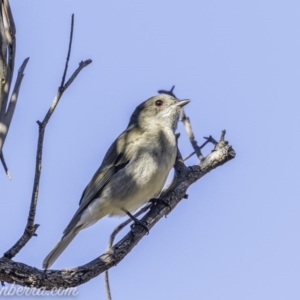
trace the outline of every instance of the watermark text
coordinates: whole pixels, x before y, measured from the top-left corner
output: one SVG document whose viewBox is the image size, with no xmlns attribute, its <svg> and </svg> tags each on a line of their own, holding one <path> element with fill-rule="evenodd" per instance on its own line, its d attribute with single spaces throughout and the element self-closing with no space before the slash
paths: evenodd
<svg viewBox="0 0 300 300">
<path fill-rule="evenodd" d="M 45 296 L 70 296 L 70 297 L 78 295 L 78 291 L 76 287 L 64 289 L 62 288 L 52 288 L 51 290 L 47 290 L 44 288 L 36 289 L 38 288 L 33 288 L 25 287 L 13 284 L 9 285 L 0 287 L 0 297 L 3 296 L 38 296 L 36 297 Z"/>
</svg>

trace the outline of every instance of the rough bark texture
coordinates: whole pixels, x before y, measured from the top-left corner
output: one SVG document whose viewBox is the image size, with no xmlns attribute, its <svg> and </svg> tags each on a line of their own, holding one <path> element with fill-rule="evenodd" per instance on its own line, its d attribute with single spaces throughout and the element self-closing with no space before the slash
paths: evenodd
<svg viewBox="0 0 300 300">
<path fill-rule="evenodd" d="M 15 262 L 8 258 L 4 257 L 0 259 L 0 280 L 4 282 L 13 283 L 28 287 L 43 288 L 49 290 L 55 288 L 67 288 L 74 287 L 86 282 L 119 263 L 147 233 L 142 226 L 134 226 L 131 231 L 110 249 L 99 257 L 84 265 L 72 269 L 56 270 L 50 270 L 44 271 L 27 265 L 20 262 Z M 186 167 L 180 158 L 177 161 L 175 168 L 175 175 L 172 183 L 162 195 L 164 199 L 168 200 L 172 209 L 185 197 L 189 186 L 215 168 L 225 163 L 235 157 L 235 153 L 232 147 L 224 141 L 224 135 L 223 133 L 221 139 L 215 146 L 214 150 L 197 165 Z M 169 212 L 170 208 L 161 203 L 152 206 L 149 212 L 140 220 L 146 223 L 150 230 L 164 215 Z"/>
</svg>

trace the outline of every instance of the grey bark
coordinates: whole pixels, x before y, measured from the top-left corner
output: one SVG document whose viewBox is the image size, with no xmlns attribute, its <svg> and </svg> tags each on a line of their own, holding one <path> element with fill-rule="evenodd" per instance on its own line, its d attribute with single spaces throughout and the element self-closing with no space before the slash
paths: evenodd
<svg viewBox="0 0 300 300">
<path fill-rule="evenodd" d="M 135 226 L 123 238 L 110 249 L 92 261 L 84 265 L 75 268 L 62 270 L 49 270 L 45 271 L 32 267 L 20 262 L 16 262 L 4 257 L 0 258 L 0 280 L 5 282 L 18 284 L 22 286 L 39 288 L 43 288 L 49 290 L 55 288 L 68 288 L 77 286 L 86 282 L 112 267 L 117 265 L 139 242 L 146 234 L 146 231 L 140 226 Z M 185 198 L 188 187 L 194 183 L 212 170 L 222 165 L 235 157 L 235 152 L 232 147 L 225 142 L 223 133 L 221 139 L 215 146 L 213 151 L 201 161 L 199 165 L 185 166 L 180 155 L 175 166 L 175 174 L 173 182 L 167 190 L 163 193 L 162 197 L 169 201 L 172 211 L 181 200 Z M 141 220 L 145 222 L 150 230 L 170 209 L 163 204 L 158 204 L 151 207 L 149 211 Z"/>
</svg>

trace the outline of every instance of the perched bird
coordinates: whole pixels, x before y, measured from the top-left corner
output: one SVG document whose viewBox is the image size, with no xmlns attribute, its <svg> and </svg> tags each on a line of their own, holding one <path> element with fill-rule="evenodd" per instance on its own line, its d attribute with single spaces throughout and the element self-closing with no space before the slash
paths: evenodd
<svg viewBox="0 0 300 300">
<path fill-rule="evenodd" d="M 153 198 L 159 196 L 171 169 L 174 165 L 177 152 L 177 145 L 175 133 L 181 110 L 190 100 L 179 100 L 169 94 L 160 94 L 149 99 L 137 106 L 131 117 L 127 128 L 113 143 L 108 150 L 101 165 L 83 192 L 78 209 L 63 233 L 63 237 L 43 261 L 43 268 L 48 269 L 56 260 L 78 233 L 81 230 L 93 224 L 106 215 L 112 216 L 129 214 Z"/>
</svg>

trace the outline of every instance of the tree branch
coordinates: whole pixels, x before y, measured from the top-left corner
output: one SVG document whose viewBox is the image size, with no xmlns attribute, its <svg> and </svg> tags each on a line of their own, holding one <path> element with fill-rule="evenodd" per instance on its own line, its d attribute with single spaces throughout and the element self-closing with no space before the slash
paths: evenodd
<svg viewBox="0 0 300 300">
<path fill-rule="evenodd" d="M 203 159 L 203 156 L 201 152 L 201 148 L 199 147 L 194 135 L 192 129 L 191 125 L 190 120 L 186 115 L 183 109 L 182 110 L 182 121 L 184 125 L 188 136 L 194 150 L 193 155 L 195 152 L 199 160 Z M 191 156 L 188 156 L 185 160 L 189 158 Z"/>
<path fill-rule="evenodd" d="M 67 72 L 68 68 L 68 65 L 70 57 L 72 45 L 73 37 L 74 20 L 74 14 L 72 14 L 71 21 L 71 26 L 69 42 L 68 52 L 67 55 L 65 67 L 60 87 L 62 89 L 64 85 Z"/>
<path fill-rule="evenodd" d="M 90 59 L 80 63 L 78 68 L 74 72 L 69 79 L 65 85 L 64 83 L 66 74 L 68 67 L 69 55 L 71 50 L 73 29 L 74 23 L 74 15 L 72 15 L 71 32 L 67 60 L 64 70 L 63 75 L 62 82 L 54 99 L 49 109 L 42 122 L 38 121 L 37 122 L 39 126 L 39 133 L 37 147 L 37 151 L 35 169 L 35 173 L 32 196 L 31 201 L 29 213 L 26 226 L 24 232 L 18 241 L 6 252 L 5 251 L 4 257 L 10 259 L 14 257 L 27 243 L 34 235 L 39 225 L 35 223 L 35 217 L 38 198 L 39 186 L 40 179 L 42 166 L 42 156 L 44 136 L 45 132 L 46 126 L 56 107 L 63 93 L 70 85 L 82 69 L 88 65 L 92 62 Z"/>
<path fill-rule="evenodd" d="M 0 155 L 0 159 L 6 174 L 9 180 L 10 179 L 11 181 L 11 176 L 6 164 L 3 153 L 3 150 Z"/>
<path fill-rule="evenodd" d="M 19 70 L 18 69 L 18 73 L 15 85 L 10 100 L 7 110 L 5 114 L 5 122 L 6 124 L 10 124 L 14 113 L 18 97 L 19 92 L 23 77 L 24 77 L 24 71 L 29 60 L 29 58 L 28 56 L 23 62 Z"/>
<path fill-rule="evenodd" d="M 18 284 L 23 286 L 48 289 L 47 290 L 60 287 L 65 288 L 74 287 L 86 282 L 119 263 L 147 233 L 141 226 L 134 226 L 121 240 L 99 257 L 88 263 L 82 266 L 70 269 L 58 270 L 40 270 L 19 262 L 15 262 L 5 257 L 0 259 L 0 281 Z M 224 139 L 225 130 L 220 140 L 211 153 L 201 160 L 200 164 L 186 167 L 181 159 L 177 159 L 175 167 L 175 174 L 173 182 L 161 196 L 169 202 L 172 209 L 185 197 L 188 187 L 195 182 L 214 169 L 222 165 L 235 157 L 235 151 Z M 150 230 L 170 209 L 163 204 L 158 204 L 151 206 L 149 212 L 140 220 L 146 223 Z"/>
<path fill-rule="evenodd" d="M 15 26 L 8 0 L 1 0 L 0 23 L 0 99 L 0 155 L 2 164 L 10 180 L 10 175 L 2 154 L 4 143 L 9 130 L 15 109 L 18 97 L 18 95 L 25 69 L 29 58 L 25 59 L 20 68 L 18 74 L 13 91 L 8 104 L 9 93 L 12 82 L 16 49 Z"/>
<path fill-rule="evenodd" d="M 117 234 L 125 227 L 133 221 L 131 220 L 133 219 L 129 218 L 128 219 L 116 227 L 110 236 L 107 251 L 111 251 L 113 246 L 114 240 Z M 104 273 L 104 280 L 106 292 L 107 300 L 111 300 L 112 299 L 111 294 L 110 287 L 109 283 L 108 270 L 105 270 Z M 152 204 L 142 207 L 137 213 L 133 214 L 136 218 L 149 209 Z"/>
</svg>

